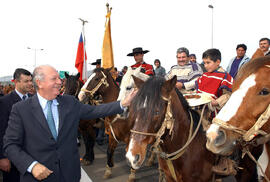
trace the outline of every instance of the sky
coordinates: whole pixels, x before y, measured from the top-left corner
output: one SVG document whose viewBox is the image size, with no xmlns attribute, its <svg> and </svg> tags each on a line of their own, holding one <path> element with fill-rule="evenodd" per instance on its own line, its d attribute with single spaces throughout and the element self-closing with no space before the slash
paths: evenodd
<svg viewBox="0 0 270 182">
<path fill-rule="evenodd" d="M 134 58 L 125 56 L 136 47 L 142 47 L 150 52 L 144 55 L 144 60 L 151 65 L 157 57 L 168 72 L 170 67 L 176 64 L 176 50 L 180 47 L 187 47 L 190 52 L 197 54 L 197 62 L 201 62 L 202 53 L 211 47 L 212 23 L 212 12 L 213 14 L 213 47 L 220 49 L 222 56 L 222 66 L 226 68 L 229 61 L 236 53 L 236 45 L 242 43 L 248 46 L 247 54 L 250 58 L 258 47 L 259 38 L 270 37 L 269 10 L 270 0 L 166 0 L 51 0 L 9 0 L 0 2 L 0 20 L 1 24 L 0 35 L 0 76 L 12 75 L 16 68 L 21 67 L 32 71 L 35 66 L 46 64 L 52 65 L 58 70 L 68 71 L 73 74 L 77 73 L 75 66 L 75 61 L 80 34 L 82 30 L 82 24 L 78 18 L 86 19 L 89 23 L 85 25 L 86 48 L 88 64 L 102 57 L 101 52 L 105 27 L 106 3 L 109 3 L 112 8 L 111 21 L 112 40 L 115 66 L 119 69 L 126 65 L 130 66 L 135 63 Z M 213 5 L 213 9 L 208 8 L 209 4 Z M 89 64 L 88 69 L 95 68 Z"/>
</svg>

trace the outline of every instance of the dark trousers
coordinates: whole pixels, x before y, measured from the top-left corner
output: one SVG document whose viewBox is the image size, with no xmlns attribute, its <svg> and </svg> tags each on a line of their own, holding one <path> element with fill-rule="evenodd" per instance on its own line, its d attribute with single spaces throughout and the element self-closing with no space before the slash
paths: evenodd
<svg viewBox="0 0 270 182">
<path fill-rule="evenodd" d="M 13 164 L 11 162 L 11 168 L 10 172 L 4 172 L 3 170 L 3 182 L 20 182 L 20 174 L 19 172 Z"/>
</svg>

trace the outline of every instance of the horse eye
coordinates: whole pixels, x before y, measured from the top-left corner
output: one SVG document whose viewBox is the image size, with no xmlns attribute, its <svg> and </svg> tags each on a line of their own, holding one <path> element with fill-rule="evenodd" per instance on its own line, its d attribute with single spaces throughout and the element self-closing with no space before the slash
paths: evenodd
<svg viewBox="0 0 270 182">
<path fill-rule="evenodd" d="M 259 93 L 259 95 L 268 95 L 269 94 L 269 90 L 265 88 L 263 88 Z"/>
<path fill-rule="evenodd" d="M 126 87 L 126 90 L 131 90 L 133 88 L 131 87 Z"/>
</svg>

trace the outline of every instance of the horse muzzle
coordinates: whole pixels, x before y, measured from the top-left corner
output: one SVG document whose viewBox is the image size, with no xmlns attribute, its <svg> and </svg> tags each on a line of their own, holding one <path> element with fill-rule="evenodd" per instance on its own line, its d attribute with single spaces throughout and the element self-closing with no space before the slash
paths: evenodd
<svg viewBox="0 0 270 182">
<path fill-rule="evenodd" d="M 230 155 L 227 153 L 231 153 L 232 152 L 228 152 L 227 140 L 226 133 L 223 129 L 219 129 L 217 132 L 213 133 L 208 133 L 207 136 L 207 141 L 206 145 L 207 149 L 216 154 L 225 155 Z M 229 148 L 231 148 L 230 146 Z"/>
</svg>

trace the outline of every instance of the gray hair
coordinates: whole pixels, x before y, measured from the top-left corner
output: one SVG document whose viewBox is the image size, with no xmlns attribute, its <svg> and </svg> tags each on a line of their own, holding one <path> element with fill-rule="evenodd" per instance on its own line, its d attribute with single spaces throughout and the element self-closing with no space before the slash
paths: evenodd
<svg viewBox="0 0 270 182">
<path fill-rule="evenodd" d="M 33 72 L 33 84 L 35 89 L 37 90 L 39 89 L 37 84 L 37 80 L 43 81 L 45 79 L 44 68 L 46 67 L 50 67 L 54 69 L 56 69 L 49 65 L 42 65 L 37 67 L 36 67 Z"/>
<path fill-rule="evenodd" d="M 183 53 L 186 53 L 187 57 L 189 57 L 189 50 L 188 49 L 184 47 L 181 47 L 177 49 L 177 54 L 185 52 Z"/>
</svg>

